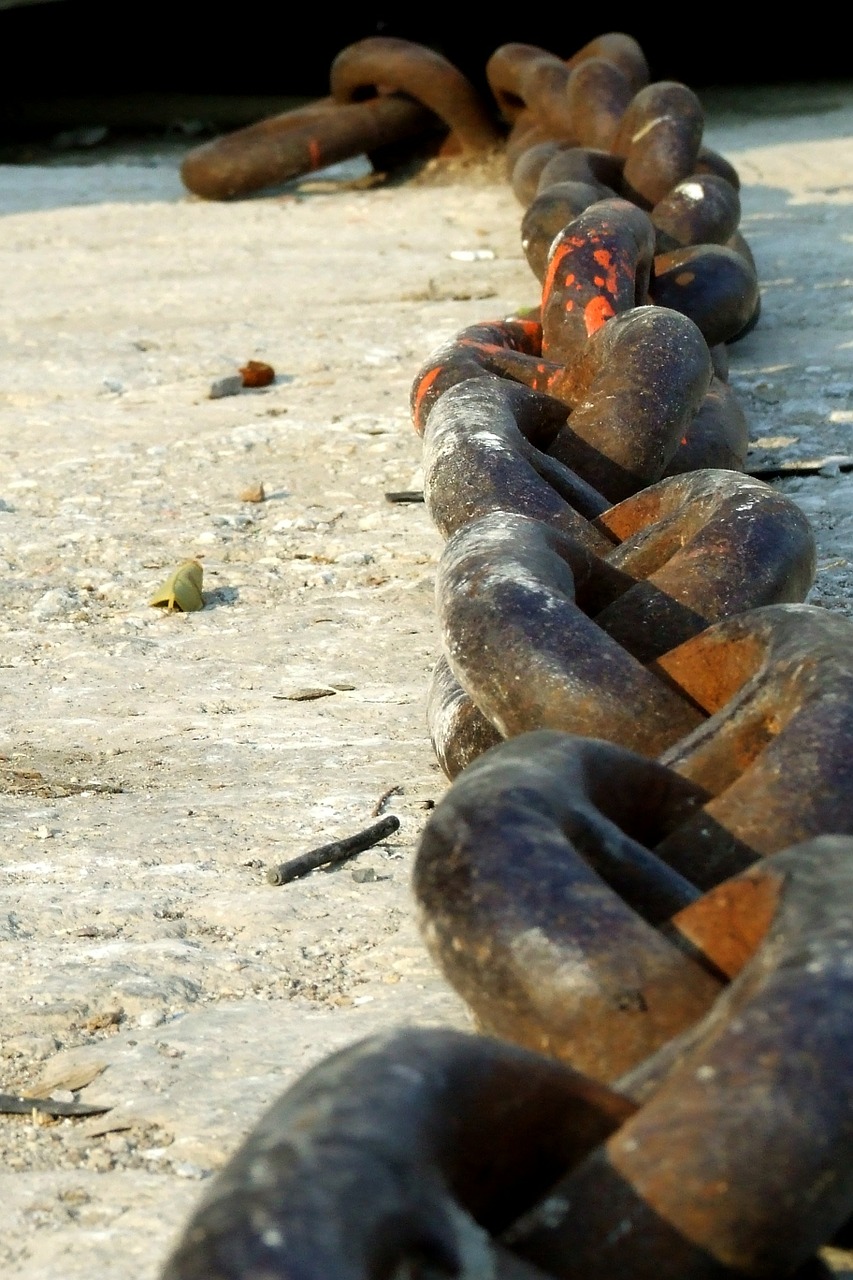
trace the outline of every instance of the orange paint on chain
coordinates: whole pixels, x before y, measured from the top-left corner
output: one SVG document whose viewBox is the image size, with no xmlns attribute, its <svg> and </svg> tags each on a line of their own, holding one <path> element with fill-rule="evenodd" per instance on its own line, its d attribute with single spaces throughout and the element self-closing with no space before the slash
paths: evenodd
<svg viewBox="0 0 853 1280">
<path fill-rule="evenodd" d="M 565 310 L 570 313 L 574 308 L 574 300 L 570 299 L 565 303 Z"/>
<path fill-rule="evenodd" d="M 571 254 L 571 247 L 570 243 L 563 243 L 559 248 L 550 262 L 544 283 L 542 292 L 543 302 L 547 300 L 554 286 L 556 276 L 565 258 Z"/>
<path fill-rule="evenodd" d="M 607 299 L 599 296 L 592 299 L 587 303 L 584 309 L 584 318 L 587 334 L 591 336 L 595 332 L 610 318 L 615 315 L 614 309 Z"/>
<path fill-rule="evenodd" d="M 615 295 L 618 287 L 618 272 L 611 253 L 608 249 L 598 249 L 593 252 L 594 259 L 607 273 L 606 280 L 600 280 L 597 276 L 595 283 L 604 285 L 611 294 Z"/>
<path fill-rule="evenodd" d="M 415 399 L 415 405 L 413 417 L 415 428 L 417 431 L 420 419 L 420 410 L 422 401 L 427 392 L 441 372 L 443 367 L 440 364 L 423 376 L 419 384 Z"/>
<path fill-rule="evenodd" d="M 529 339 L 533 340 L 534 345 L 541 350 L 541 325 L 536 321 L 523 321 L 515 323 L 520 323 Z"/>
</svg>

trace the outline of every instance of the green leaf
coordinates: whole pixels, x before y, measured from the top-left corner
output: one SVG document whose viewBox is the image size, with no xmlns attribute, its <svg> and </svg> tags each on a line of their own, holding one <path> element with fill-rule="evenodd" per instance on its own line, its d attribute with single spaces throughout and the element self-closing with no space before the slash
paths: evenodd
<svg viewBox="0 0 853 1280">
<path fill-rule="evenodd" d="M 201 610 L 204 606 L 202 591 L 202 578 L 203 572 L 201 564 L 194 560 L 188 560 L 181 563 L 168 579 L 149 601 L 149 606 L 164 607 L 170 612 L 175 610 L 185 612 Z"/>
</svg>

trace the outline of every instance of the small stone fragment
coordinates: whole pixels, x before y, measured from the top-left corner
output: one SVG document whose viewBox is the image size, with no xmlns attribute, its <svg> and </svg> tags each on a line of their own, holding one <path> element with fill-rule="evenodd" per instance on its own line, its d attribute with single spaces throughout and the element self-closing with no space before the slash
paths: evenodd
<svg viewBox="0 0 853 1280">
<path fill-rule="evenodd" d="M 37 1099 L 51 1098 L 57 1090 L 69 1091 L 73 1094 L 84 1088 L 100 1075 L 109 1065 L 107 1061 L 92 1059 L 80 1062 L 69 1060 L 67 1055 L 61 1053 L 54 1062 L 48 1063 L 40 1080 L 28 1090 L 28 1096 Z"/>
<path fill-rule="evenodd" d="M 265 490 L 262 481 L 245 487 L 239 494 L 239 500 L 243 502 L 256 503 L 261 503 L 265 501 Z"/>
<path fill-rule="evenodd" d="M 104 1011 L 96 1014 L 89 1018 L 84 1025 L 84 1029 L 90 1034 L 96 1031 L 119 1025 L 123 1016 L 123 1009 L 117 1008 Z"/>
<path fill-rule="evenodd" d="M 56 587 L 44 593 L 32 608 L 31 612 L 38 620 L 50 620 L 66 617 L 80 609 L 82 601 L 79 593 L 76 588 Z"/>
<path fill-rule="evenodd" d="M 3 1054 L 8 1057 L 23 1057 L 33 1061 L 43 1061 L 52 1056 L 58 1048 L 58 1041 L 52 1035 L 21 1034 L 5 1038 L 3 1045 Z"/>
<path fill-rule="evenodd" d="M 489 249 L 462 249 L 449 252 L 449 257 L 454 260 L 468 262 L 493 260 L 496 256 L 493 250 Z"/>
<path fill-rule="evenodd" d="M 165 1020 L 165 1016 L 161 1011 L 154 1009 L 149 1009 L 141 1011 L 136 1021 L 139 1027 L 144 1029 L 151 1028 L 161 1025 Z"/>
<path fill-rule="evenodd" d="M 375 882 L 378 878 L 375 871 L 371 868 L 356 868 L 351 873 L 352 879 L 357 883 Z"/>
<path fill-rule="evenodd" d="M 243 378 L 239 375 L 229 375 L 218 379 L 211 383 L 208 398 L 213 399 L 222 398 L 239 394 L 243 386 Z"/>
</svg>

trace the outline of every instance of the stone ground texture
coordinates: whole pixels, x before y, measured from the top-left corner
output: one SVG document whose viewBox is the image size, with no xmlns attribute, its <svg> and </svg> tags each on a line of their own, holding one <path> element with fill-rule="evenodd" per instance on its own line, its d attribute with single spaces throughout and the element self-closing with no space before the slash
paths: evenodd
<svg viewBox="0 0 853 1280">
<path fill-rule="evenodd" d="M 330 1050 L 404 1021 L 469 1026 L 467 1012 L 433 967 L 419 938 L 408 880 L 419 833 L 446 784 L 433 760 L 424 724 L 425 686 L 438 649 L 432 588 L 440 542 L 421 505 L 391 505 L 384 493 L 420 487 L 420 446 L 408 420 L 408 388 L 421 361 L 459 328 L 535 303 L 535 285 L 519 246 L 520 207 L 496 170 L 459 168 L 402 185 L 358 186 L 352 170 L 238 204 L 214 205 L 187 196 L 178 179 L 179 149 L 63 156 L 49 163 L 1 168 L 0 264 L 6 295 L 0 323 L 0 830 L 0 1085 L 110 1105 L 106 1117 L 35 1124 L 31 1117 L 0 1116 L 0 1188 L 5 1210 L 0 1263 L 3 1276 L 153 1280 L 203 1188 L 270 1101 Z M 732 350 L 732 376 L 750 420 L 755 463 L 853 454 L 853 217 L 853 89 L 826 85 L 711 94 L 707 140 L 736 164 L 743 178 L 743 229 L 758 259 L 765 306 L 759 327 Z M 809 513 L 820 545 L 813 602 L 853 616 L 853 476 L 831 462 L 822 475 L 778 482 Z M 277 889 L 266 883 L 266 867 L 363 827 L 388 789 L 383 809 L 400 817 L 400 830 L 357 860 Z M 188 556 L 204 564 L 205 610 L 183 616 L 148 607 L 155 588 Z M 209 386 L 251 358 L 269 361 L 278 375 L 270 388 L 210 400 Z M 260 480 L 266 500 L 251 504 L 238 496 Z M 463 262 L 450 254 L 474 248 L 495 255 Z"/>
</svg>

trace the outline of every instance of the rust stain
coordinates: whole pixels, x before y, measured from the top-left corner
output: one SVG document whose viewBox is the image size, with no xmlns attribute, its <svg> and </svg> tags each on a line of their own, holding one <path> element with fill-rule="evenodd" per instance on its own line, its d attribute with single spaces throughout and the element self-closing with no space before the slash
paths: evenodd
<svg viewBox="0 0 853 1280">
<path fill-rule="evenodd" d="M 762 868 L 743 877 L 725 882 L 674 916 L 671 923 L 677 932 L 694 945 L 728 978 L 733 978 L 752 957 L 766 934 L 774 917 L 783 885 L 783 878 L 769 869 Z"/>
</svg>

